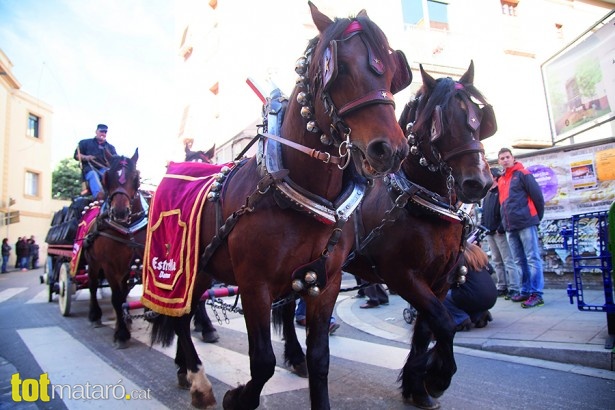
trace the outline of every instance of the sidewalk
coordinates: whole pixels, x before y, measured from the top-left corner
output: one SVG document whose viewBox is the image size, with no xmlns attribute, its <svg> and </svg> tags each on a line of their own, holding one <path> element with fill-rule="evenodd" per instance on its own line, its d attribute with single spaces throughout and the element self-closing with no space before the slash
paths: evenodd
<svg viewBox="0 0 615 410">
<path fill-rule="evenodd" d="M 518 304 L 500 297 L 491 311 L 494 320 L 483 328 L 457 333 L 454 342 L 456 348 L 460 347 L 499 353 L 519 357 L 526 357 L 607 370 L 611 370 L 611 350 L 604 347 L 608 334 L 606 313 L 600 312 L 578 311 L 575 298 L 572 305 L 565 289 L 545 289 L 544 295 L 545 305 L 541 307 L 524 309 Z M 407 302 L 397 295 L 389 295 L 389 305 L 371 309 L 359 309 L 366 299 L 352 299 L 356 291 L 341 293 L 336 309 L 337 316 L 345 323 L 368 333 L 391 340 L 409 343 L 413 324 L 407 324 L 403 317 L 404 308 L 408 307 Z M 586 304 L 604 305 L 604 292 L 596 290 L 584 290 L 584 300 Z M 354 286 L 354 278 L 347 280 L 345 276 L 341 288 Z"/>
</svg>

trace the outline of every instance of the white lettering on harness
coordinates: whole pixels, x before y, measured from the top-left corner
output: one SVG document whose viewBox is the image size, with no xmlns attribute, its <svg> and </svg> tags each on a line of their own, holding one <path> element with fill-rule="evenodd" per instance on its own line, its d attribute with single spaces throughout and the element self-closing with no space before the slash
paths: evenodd
<svg viewBox="0 0 615 410">
<path fill-rule="evenodd" d="M 158 277 L 162 279 L 167 279 L 171 277 L 171 273 L 168 272 L 174 272 L 176 269 L 176 263 L 174 259 L 164 260 L 159 260 L 158 257 L 153 257 L 151 263 L 153 269 L 159 272 Z"/>
</svg>

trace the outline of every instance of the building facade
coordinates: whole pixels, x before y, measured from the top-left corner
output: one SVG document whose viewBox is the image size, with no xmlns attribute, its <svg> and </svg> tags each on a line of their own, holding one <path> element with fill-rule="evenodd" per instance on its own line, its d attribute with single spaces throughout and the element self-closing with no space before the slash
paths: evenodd
<svg viewBox="0 0 615 410">
<path fill-rule="evenodd" d="M 608 13 L 615 5 L 615 1 L 574 0 L 389 0 L 319 0 L 314 3 L 330 17 L 355 15 L 364 8 L 372 20 L 376 21 L 387 35 L 392 46 L 405 51 L 415 77 L 412 86 L 396 95 L 399 111 L 420 86 L 419 63 L 434 77 L 450 76 L 457 79 L 474 60 L 475 85 L 483 92 L 495 109 L 499 127 L 495 136 L 484 141 L 488 157 L 493 159 L 501 146 L 535 149 L 551 145 L 551 134 L 540 66 Z M 244 81 L 250 76 L 266 88 L 271 81 L 289 95 L 294 85 L 294 62 L 301 55 L 308 40 L 317 34 L 306 2 L 275 0 L 213 0 L 205 1 L 189 0 L 178 6 L 177 22 L 179 96 L 184 111 L 178 129 L 178 145 L 191 138 L 198 150 L 213 145 L 227 149 L 219 153 L 218 161 L 230 160 L 244 144 L 232 140 L 248 141 L 247 135 L 256 133 L 261 103 Z M 613 123 L 591 130 L 583 138 L 598 139 L 615 135 Z"/>
<path fill-rule="evenodd" d="M 20 84 L 12 73 L 12 62 L 0 49 L 0 156 L 1 160 L 0 175 L 0 238 L 9 238 L 9 243 L 13 248 L 8 266 L 13 266 L 15 262 L 15 243 L 18 237 L 33 235 L 40 247 L 39 254 L 40 265 L 44 262 L 46 253 L 45 237 L 48 229 L 52 212 L 62 206 L 51 199 L 51 136 L 53 112 L 52 107 L 22 91 Z"/>
</svg>

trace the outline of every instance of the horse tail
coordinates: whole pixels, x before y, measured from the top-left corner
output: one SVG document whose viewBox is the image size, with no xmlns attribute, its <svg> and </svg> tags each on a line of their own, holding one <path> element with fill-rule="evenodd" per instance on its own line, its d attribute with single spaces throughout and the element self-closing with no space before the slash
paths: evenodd
<svg viewBox="0 0 615 410">
<path fill-rule="evenodd" d="M 272 308 L 272 320 L 274 332 L 279 335 L 281 335 L 283 330 L 284 316 L 284 305 L 281 305 L 276 307 Z"/>
<path fill-rule="evenodd" d="M 151 336 L 150 341 L 152 345 L 159 343 L 164 347 L 170 346 L 175 336 L 176 332 L 176 327 L 179 322 L 179 317 L 173 317 L 160 314 L 153 319 L 152 324 Z"/>
</svg>

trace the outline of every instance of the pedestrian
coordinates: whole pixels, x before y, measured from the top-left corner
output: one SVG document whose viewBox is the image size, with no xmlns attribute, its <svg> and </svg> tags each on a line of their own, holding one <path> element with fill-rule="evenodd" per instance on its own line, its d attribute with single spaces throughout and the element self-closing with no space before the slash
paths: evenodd
<svg viewBox="0 0 615 410">
<path fill-rule="evenodd" d="M 300 296 L 295 312 L 295 320 L 298 325 L 305 327 L 306 325 L 306 304 L 303 298 Z M 335 317 L 331 315 L 330 320 L 329 331 L 329 335 L 331 335 L 341 326 L 336 321 Z"/>
<path fill-rule="evenodd" d="M 8 243 L 8 238 L 4 238 L 2 242 L 2 260 L 1 273 L 8 273 L 7 269 L 8 259 L 9 261 L 10 252 L 12 248 Z"/>
<path fill-rule="evenodd" d="M 20 243 L 22 239 L 22 237 L 18 237 L 18 238 L 15 244 L 15 250 L 16 256 L 15 269 L 17 269 L 21 268 L 21 256 L 22 248 L 20 247 Z"/>
<path fill-rule="evenodd" d="M 28 269 L 29 250 L 29 246 L 25 236 L 20 238 L 16 245 L 17 252 L 20 256 L 20 260 L 19 265 L 22 271 L 27 271 Z"/>
<path fill-rule="evenodd" d="M 538 226 L 544 214 L 544 198 L 540 187 L 531 173 L 520 162 L 516 161 L 510 148 L 502 148 L 498 154 L 498 164 L 504 168 L 504 173 L 498 180 L 499 197 L 502 221 L 513 256 L 515 263 L 522 270 L 520 294 L 510 298 L 515 302 L 521 302 L 522 308 L 530 308 L 544 305 L 543 295 L 544 281 L 543 265 L 538 238 Z"/>
<path fill-rule="evenodd" d="M 90 192 L 95 199 L 100 200 L 104 199 L 104 193 L 101 181 L 102 176 L 108 169 L 108 163 L 106 158 L 105 151 L 112 155 L 117 155 L 115 147 L 106 141 L 108 126 L 104 124 L 98 124 L 96 128 L 95 137 L 81 140 L 78 145 L 74 153 L 74 159 L 81 163 L 83 181 L 87 182 Z"/>
<path fill-rule="evenodd" d="M 28 240 L 29 248 L 29 262 L 28 266 L 32 269 L 36 269 L 38 268 L 39 256 L 39 245 L 36 243 L 34 235 L 31 235 L 30 239 Z"/>
<path fill-rule="evenodd" d="M 455 331 L 466 331 L 471 329 L 473 324 L 476 328 L 485 327 L 493 318 L 489 310 L 495 305 L 498 296 L 496 287 L 491 275 L 492 268 L 489 264 L 488 257 L 480 247 L 472 243 L 467 243 L 464 255 L 464 262 L 468 270 L 465 276 L 465 282 L 453 284 L 447 293 L 443 302 L 455 324 Z"/>
<path fill-rule="evenodd" d="M 483 200 L 482 213 L 482 225 L 487 229 L 486 233 L 486 237 L 491 254 L 491 259 L 496 275 L 496 287 L 498 292 L 498 296 L 505 296 L 507 300 L 520 293 L 520 286 L 521 274 L 514 261 L 501 219 L 498 184 L 497 182 L 503 173 L 498 168 L 492 167 L 491 171 L 493 179 L 493 185 Z"/>
<path fill-rule="evenodd" d="M 363 304 L 359 306 L 362 309 L 366 309 L 379 307 L 381 305 L 389 305 L 389 298 L 386 290 L 382 284 L 376 283 L 372 283 L 363 288 L 365 296 L 369 299 Z"/>
</svg>

